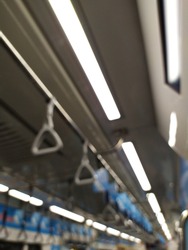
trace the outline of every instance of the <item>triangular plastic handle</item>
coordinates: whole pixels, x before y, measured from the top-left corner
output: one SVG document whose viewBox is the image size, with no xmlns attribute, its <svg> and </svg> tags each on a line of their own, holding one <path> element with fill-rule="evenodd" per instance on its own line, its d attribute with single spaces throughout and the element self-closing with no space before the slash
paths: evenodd
<svg viewBox="0 0 188 250">
<path fill-rule="evenodd" d="M 75 184 L 80 185 L 85 185 L 94 183 L 95 179 L 95 172 L 93 168 L 90 164 L 88 159 L 83 159 L 81 163 L 76 172 L 75 177 Z M 88 171 L 91 175 L 91 177 L 87 178 L 81 179 L 81 174 L 84 169 L 87 169 Z"/>
<path fill-rule="evenodd" d="M 27 234 L 25 230 L 21 230 L 19 234 L 18 233 L 18 237 L 17 240 L 21 241 L 25 241 L 27 238 Z"/>
<path fill-rule="evenodd" d="M 108 221 L 110 223 L 115 223 L 119 221 L 120 219 L 120 217 L 115 210 L 109 203 L 104 209 L 103 212 L 103 219 L 105 215 L 108 214 L 112 215 L 113 219 Z"/>
<path fill-rule="evenodd" d="M 34 237 L 34 242 L 37 243 L 42 243 L 43 242 L 43 238 L 41 233 L 36 233 L 36 235 Z"/>
<path fill-rule="evenodd" d="M 40 155 L 52 153 L 57 152 L 62 146 L 63 148 L 63 143 L 60 137 L 54 129 L 49 126 L 49 125 L 45 123 L 39 132 L 34 141 L 32 147 L 32 153 L 35 155 Z M 48 132 L 54 139 L 56 143 L 55 146 L 51 147 L 44 148 L 40 149 L 40 147 L 44 139 L 43 138 L 44 133 Z"/>
</svg>

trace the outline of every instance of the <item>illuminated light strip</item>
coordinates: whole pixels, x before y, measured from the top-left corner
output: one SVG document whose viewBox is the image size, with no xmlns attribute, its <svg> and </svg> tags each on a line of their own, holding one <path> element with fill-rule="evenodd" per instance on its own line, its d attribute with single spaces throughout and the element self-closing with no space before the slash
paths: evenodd
<svg viewBox="0 0 188 250">
<path fill-rule="evenodd" d="M 161 209 L 156 198 L 155 194 L 153 193 L 149 193 L 146 195 L 149 203 L 154 213 L 156 214 L 160 213 Z"/>
<path fill-rule="evenodd" d="M 106 230 L 108 234 L 116 236 L 119 236 L 120 235 L 120 231 L 112 228 L 110 227 L 109 226 Z"/>
<path fill-rule="evenodd" d="M 169 138 L 168 143 L 170 147 L 174 147 L 176 143 L 176 137 L 178 124 L 177 121 L 177 116 L 175 112 L 172 112 L 170 116 L 170 120 L 169 131 Z"/>
<path fill-rule="evenodd" d="M 14 189 L 10 189 L 12 190 L 9 190 L 8 194 L 13 197 L 23 201 L 26 202 L 28 202 L 30 200 L 30 196 L 29 195 Z"/>
<path fill-rule="evenodd" d="M 7 192 L 9 189 L 9 187 L 3 184 L 0 184 L 0 192 Z"/>
<path fill-rule="evenodd" d="M 161 212 L 156 215 L 157 217 L 157 219 L 160 225 L 163 225 L 165 222 L 166 224 L 165 219 L 162 213 Z"/>
<path fill-rule="evenodd" d="M 84 222 L 85 218 L 82 216 L 72 212 L 59 207 L 54 205 L 53 205 L 49 207 L 50 211 L 57 214 L 62 216 L 71 220 L 73 220 L 80 223 Z"/>
<path fill-rule="evenodd" d="M 107 226 L 97 222 L 93 222 L 92 226 L 96 229 L 101 231 L 105 231 L 107 227 L 105 227 Z"/>
<path fill-rule="evenodd" d="M 39 199 L 34 197 L 30 197 L 29 203 L 36 206 L 42 206 L 43 205 L 43 201 Z"/>
<path fill-rule="evenodd" d="M 72 4 L 70 0 L 65 0 L 61 1 L 57 0 L 48 0 L 55 14 L 67 37 L 81 65 L 95 93 L 105 113 L 109 120 L 114 120 L 120 118 L 120 113 L 114 100 L 107 83 L 96 59 L 88 40 L 80 22 Z"/>
<path fill-rule="evenodd" d="M 126 142 L 122 144 L 122 147 L 134 172 L 141 186 L 144 191 L 148 191 L 151 190 L 151 186 L 148 179 L 143 167 L 136 151 L 134 146 L 132 142 Z"/>
<path fill-rule="evenodd" d="M 135 241 L 135 237 L 134 236 L 130 236 L 129 239 L 131 241 Z"/>
<path fill-rule="evenodd" d="M 128 240 L 130 236 L 131 235 L 129 235 L 125 233 L 121 233 L 120 236 L 122 238 Z"/>
</svg>

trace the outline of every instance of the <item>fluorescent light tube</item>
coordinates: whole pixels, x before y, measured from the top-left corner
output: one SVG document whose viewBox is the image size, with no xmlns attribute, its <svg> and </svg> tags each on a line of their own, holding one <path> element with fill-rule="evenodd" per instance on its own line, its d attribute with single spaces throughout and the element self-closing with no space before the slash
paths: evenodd
<svg viewBox="0 0 188 250">
<path fill-rule="evenodd" d="M 88 226 L 92 226 L 93 222 L 91 219 L 87 219 L 86 222 L 87 227 Z"/>
<path fill-rule="evenodd" d="M 159 212 L 160 214 L 161 209 L 156 198 L 155 194 L 153 193 L 149 193 L 146 195 L 149 203 L 154 213 L 158 214 Z"/>
<path fill-rule="evenodd" d="M 67 218 L 71 220 L 73 220 L 80 223 L 84 222 L 85 218 L 82 216 L 77 214 L 64 209 L 54 205 L 53 205 L 49 207 L 50 211 L 57 214 Z"/>
<path fill-rule="evenodd" d="M 7 192 L 9 189 L 9 187 L 5 185 L 1 184 L 0 185 L 0 192 Z"/>
<path fill-rule="evenodd" d="M 174 147 L 176 143 L 177 126 L 178 125 L 177 121 L 177 117 L 175 112 L 172 112 L 170 116 L 170 120 L 169 131 L 169 138 L 168 143 L 170 147 Z"/>
<path fill-rule="evenodd" d="M 179 17 L 178 13 L 179 9 L 179 0 L 164 0 L 164 19 L 165 23 L 166 39 L 167 59 L 167 74 L 169 83 L 173 84 L 175 82 L 179 79 L 180 75 L 180 67 L 179 46 Z"/>
<path fill-rule="evenodd" d="M 171 240 L 172 238 L 172 237 L 167 224 L 166 223 L 162 223 L 164 224 L 161 224 L 162 229 L 164 232 L 168 240 Z"/>
<path fill-rule="evenodd" d="M 21 200 L 25 202 L 28 202 L 30 200 L 30 196 L 29 195 L 14 189 L 10 189 L 12 190 L 9 190 L 8 194 L 13 197 Z"/>
<path fill-rule="evenodd" d="M 110 227 L 108 227 L 106 231 L 107 231 L 107 233 L 111 235 L 118 236 L 120 235 L 120 231 L 112 228 Z"/>
<path fill-rule="evenodd" d="M 138 156 L 134 146 L 132 142 L 126 142 L 122 144 L 122 147 L 134 172 L 141 186 L 144 191 L 147 191 L 151 190 L 151 186 L 145 172 L 140 160 Z"/>
<path fill-rule="evenodd" d="M 30 197 L 29 203 L 36 206 L 42 206 L 43 205 L 43 201 L 39 199 L 34 197 Z"/>
<path fill-rule="evenodd" d="M 161 225 L 165 223 L 166 223 L 165 220 L 165 219 L 162 213 L 158 213 L 160 214 L 157 214 L 157 219 L 160 225 L 161 223 Z"/>
<path fill-rule="evenodd" d="M 102 224 L 97 222 L 93 222 L 93 225 L 92 226 L 96 229 L 101 231 L 105 231 L 107 227 L 106 226 Z"/>
<path fill-rule="evenodd" d="M 93 52 L 85 33 L 75 11 L 70 0 L 65 0 L 61 1 L 57 0 L 48 0 L 67 37 L 81 65 L 95 93 L 105 113 L 109 120 L 114 120 L 120 118 L 120 114 L 106 81 L 101 70 Z"/>
<path fill-rule="evenodd" d="M 129 239 L 131 241 L 135 241 L 135 237 L 134 236 L 130 236 Z"/>
<path fill-rule="evenodd" d="M 166 234 L 165 234 L 168 240 L 171 240 L 172 238 L 171 234 L 169 233 L 171 232 L 166 232 Z"/>
<path fill-rule="evenodd" d="M 165 233 L 168 232 L 169 232 L 169 231 L 168 227 L 166 223 L 165 223 L 161 225 L 162 228 Z"/>
<path fill-rule="evenodd" d="M 120 237 L 127 240 L 129 239 L 130 235 L 129 235 L 125 233 L 121 233 Z"/>
<path fill-rule="evenodd" d="M 141 239 L 137 238 L 136 237 L 134 241 L 137 243 L 141 243 Z"/>
</svg>

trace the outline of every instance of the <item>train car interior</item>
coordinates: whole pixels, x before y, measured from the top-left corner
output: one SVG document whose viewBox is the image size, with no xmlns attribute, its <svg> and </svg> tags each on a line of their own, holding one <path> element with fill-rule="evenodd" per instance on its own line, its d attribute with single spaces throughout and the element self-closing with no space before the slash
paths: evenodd
<svg viewBox="0 0 188 250">
<path fill-rule="evenodd" d="M 141 250 L 152 249 L 188 249 L 188 230 L 186 217 L 188 205 L 188 115 L 187 111 L 188 99 L 188 71 L 186 67 L 188 59 L 188 28 L 188 1 L 184 0 L 21 0 L 0 0 L 0 249 L 40 250 L 97 249 Z"/>
</svg>

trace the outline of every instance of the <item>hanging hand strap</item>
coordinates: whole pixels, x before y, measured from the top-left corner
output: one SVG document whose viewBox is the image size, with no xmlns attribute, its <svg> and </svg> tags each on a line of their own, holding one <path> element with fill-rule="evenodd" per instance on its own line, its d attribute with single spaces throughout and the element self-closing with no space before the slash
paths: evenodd
<svg viewBox="0 0 188 250">
<path fill-rule="evenodd" d="M 90 162 L 88 156 L 88 143 L 86 140 L 83 146 L 83 156 L 81 162 L 81 163 L 78 168 L 75 175 L 75 183 L 78 185 L 83 185 L 92 184 L 95 180 L 95 172 L 93 168 L 90 164 Z M 84 169 L 87 169 L 91 176 L 92 177 L 86 178 L 81 178 L 81 175 Z"/>
<path fill-rule="evenodd" d="M 2 225 L 0 229 L 0 239 L 4 239 L 8 238 L 9 234 L 7 229 L 6 226 L 7 213 L 8 205 L 5 207 L 4 206 L 3 216 Z"/>
<path fill-rule="evenodd" d="M 56 152 L 62 147 L 63 147 L 63 143 L 60 137 L 54 129 L 53 117 L 54 109 L 54 104 L 56 100 L 53 96 L 47 106 L 47 120 L 43 125 L 41 129 L 35 139 L 32 146 L 32 153 L 35 155 L 41 155 Z M 55 141 L 55 145 L 53 147 L 49 147 L 40 149 L 40 147 L 42 143 L 44 140 L 44 134 L 47 133 L 51 135 Z"/>
<path fill-rule="evenodd" d="M 119 215 L 113 207 L 109 204 L 108 204 L 103 211 L 102 215 L 105 222 L 111 223 L 114 224 L 112 223 L 116 223 L 120 220 L 120 216 Z M 109 216 L 112 218 L 109 219 L 105 219 Z"/>
</svg>

